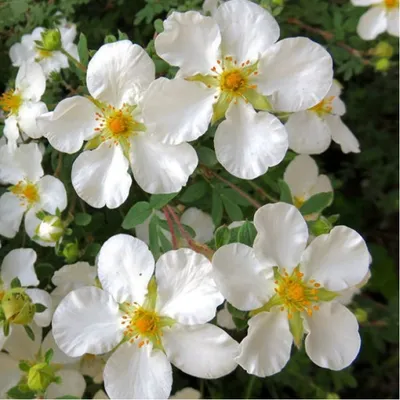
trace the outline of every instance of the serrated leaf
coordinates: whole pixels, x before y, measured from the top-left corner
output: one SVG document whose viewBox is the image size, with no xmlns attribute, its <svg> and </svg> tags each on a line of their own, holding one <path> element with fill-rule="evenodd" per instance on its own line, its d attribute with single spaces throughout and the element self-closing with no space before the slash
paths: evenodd
<svg viewBox="0 0 400 400">
<path fill-rule="evenodd" d="M 238 235 L 238 240 L 241 244 L 242 243 L 251 247 L 253 245 L 255 238 L 257 234 L 256 228 L 255 228 L 253 223 L 247 221 L 239 228 Z"/>
<path fill-rule="evenodd" d="M 88 53 L 87 41 L 86 36 L 82 33 L 80 33 L 78 45 L 77 44 L 79 59 L 82 64 L 86 66 L 88 65 L 89 54 Z"/>
<path fill-rule="evenodd" d="M 306 201 L 302 205 L 299 210 L 303 215 L 307 215 L 315 213 L 320 213 L 332 203 L 333 199 L 333 192 L 326 192 L 324 193 L 318 193 L 312 196 Z"/>
<path fill-rule="evenodd" d="M 163 207 L 179 194 L 179 192 L 175 192 L 177 193 L 165 194 L 156 194 L 151 196 L 150 201 L 150 207 L 154 209 L 160 209 Z"/>
<path fill-rule="evenodd" d="M 279 180 L 278 182 L 280 190 L 280 201 L 290 204 L 293 204 L 293 201 L 291 191 L 289 187 L 285 181 L 283 180 Z"/>
<path fill-rule="evenodd" d="M 33 341 L 35 340 L 35 335 L 33 331 L 30 326 L 26 325 L 24 325 L 25 332 L 26 332 L 29 338 Z"/>
<path fill-rule="evenodd" d="M 243 219 L 243 214 L 239 206 L 223 195 L 221 198 L 225 209 L 229 217 L 232 221 L 238 221 Z"/>
<path fill-rule="evenodd" d="M 11 288 L 17 288 L 21 287 L 21 283 L 19 279 L 20 278 L 15 277 L 11 282 L 10 284 Z"/>
<path fill-rule="evenodd" d="M 223 204 L 219 194 L 216 190 L 212 190 L 212 208 L 211 213 L 213 221 L 215 226 L 219 226 L 221 222 L 223 214 Z"/>
<path fill-rule="evenodd" d="M 199 163 L 202 164 L 206 165 L 207 167 L 211 167 L 215 166 L 218 162 L 217 157 L 216 159 L 215 151 L 207 147 L 201 146 L 196 149 L 196 151 L 199 159 Z"/>
<path fill-rule="evenodd" d="M 35 303 L 35 309 L 36 313 L 41 313 L 43 312 L 48 308 L 42 304 L 38 303 Z"/>
<path fill-rule="evenodd" d="M 151 208 L 149 203 L 143 201 L 135 204 L 131 207 L 124 219 L 121 226 L 125 229 L 131 229 L 142 223 L 150 216 L 152 212 L 152 208 Z"/>
<path fill-rule="evenodd" d="M 84 213 L 77 213 L 75 216 L 74 221 L 76 225 L 81 226 L 85 226 L 89 225 L 92 219 L 92 217 L 90 214 Z"/>
<path fill-rule="evenodd" d="M 292 333 L 294 340 L 294 342 L 297 348 L 300 349 L 302 344 L 302 341 L 304 334 L 303 320 L 302 320 L 300 312 L 294 312 L 289 320 L 290 333 L 291 332 Z"/>
<path fill-rule="evenodd" d="M 215 248 L 217 249 L 224 245 L 229 243 L 231 235 L 231 230 L 225 226 L 221 226 L 215 231 L 214 236 L 215 244 Z"/>
<path fill-rule="evenodd" d="M 206 195 L 208 190 L 210 189 L 210 186 L 204 181 L 200 181 L 193 184 L 186 189 L 179 198 L 180 201 L 184 203 L 188 203 L 196 201 L 200 199 Z"/>
</svg>

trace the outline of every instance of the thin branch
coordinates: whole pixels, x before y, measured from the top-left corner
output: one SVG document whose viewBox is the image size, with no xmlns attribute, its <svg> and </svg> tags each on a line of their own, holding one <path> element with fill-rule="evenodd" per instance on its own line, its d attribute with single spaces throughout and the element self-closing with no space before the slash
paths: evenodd
<svg viewBox="0 0 400 400">
<path fill-rule="evenodd" d="M 267 193 L 267 192 L 258 185 L 252 181 L 248 181 L 247 183 L 255 189 L 257 193 L 261 195 L 264 199 L 267 199 L 271 201 L 272 202 L 276 202 L 280 201 L 276 198 Z"/>
<path fill-rule="evenodd" d="M 164 206 L 163 210 L 169 229 L 172 239 L 172 245 L 174 250 L 177 249 L 178 249 L 178 244 L 173 225 L 173 222 L 166 206 L 165 208 Z"/>
<path fill-rule="evenodd" d="M 54 176 L 58 178 L 61 172 L 63 159 L 63 154 L 64 153 L 60 152 L 59 153 L 58 161 L 56 169 L 54 173 Z"/>
</svg>

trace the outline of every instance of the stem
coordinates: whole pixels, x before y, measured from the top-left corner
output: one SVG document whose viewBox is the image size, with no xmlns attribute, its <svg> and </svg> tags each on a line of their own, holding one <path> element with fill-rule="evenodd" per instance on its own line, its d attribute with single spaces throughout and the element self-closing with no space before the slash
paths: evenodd
<svg viewBox="0 0 400 400">
<path fill-rule="evenodd" d="M 86 73 L 87 69 L 81 62 L 76 59 L 69 53 L 63 48 L 59 51 L 61 51 L 61 53 L 65 55 L 68 59 L 70 61 L 73 63 L 81 70 L 85 73 Z"/>
<path fill-rule="evenodd" d="M 252 392 L 254 384 L 256 377 L 253 375 L 251 375 L 249 380 L 248 383 L 245 394 L 244 398 L 246 399 L 250 399 L 251 397 Z"/>
<path fill-rule="evenodd" d="M 315 33 L 323 37 L 327 41 L 331 41 L 336 37 L 333 33 L 317 28 L 308 25 L 296 18 L 289 18 L 287 21 L 289 24 L 296 25 L 305 30 L 309 32 Z M 360 59 L 361 62 L 365 65 L 370 65 L 370 61 L 366 60 L 363 56 L 363 53 L 360 51 L 351 47 L 344 42 L 340 41 L 335 43 L 347 51 L 352 55 Z"/>
<path fill-rule="evenodd" d="M 255 189 L 257 193 L 258 193 L 265 198 L 271 201 L 272 202 L 278 202 L 279 200 L 269 194 L 257 184 L 251 181 L 248 181 L 248 184 Z"/>
<path fill-rule="evenodd" d="M 172 245 L 174 250 L 176 250 L 178 247 L 177 239 L 175 233 L 175 231 L 173 225 L 173 220 L 172 222 L 169 212 L 168 214 L 168 209 L 169 208 L 165 207 L 163 208 L 163 212 L 165 216 L 171 234 L 172 240 Z"/>
<path fill-rule="evenodd" d="M 63 153 L 59 152 L 59 154 L 58 163 L 55 171 L 54 174 L 55 177 L 59 177 L 60 173 L 61 173 L 63 157 Z"/>
</svg>

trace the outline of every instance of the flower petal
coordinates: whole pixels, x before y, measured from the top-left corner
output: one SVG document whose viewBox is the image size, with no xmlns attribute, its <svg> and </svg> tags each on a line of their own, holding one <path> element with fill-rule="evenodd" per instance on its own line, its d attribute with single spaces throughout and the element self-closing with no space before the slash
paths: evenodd
<svg viewBox="0 0 400 400">
<path fill-rule="evenodd" d="M 162 351 L 158 350 L 153 351 L 150 345 L 140 348 L 135 344 L 131 344 L 128 342 L 119 347 L 110 357 L 104 369 L 104 376 L 105 390 L 110 398 L 119 399 L 165 399 L 169 396 L 172 385 L 172 370 L 171 365 L 166 356 Z"/>
<path fill-rule="evenodd" d="M 368 271 L 369 265 L 369 253 L 364 239 L 354 230 L 344 226 L 336 226 L 327 234 L 321 235 L 314 239 L 303 254 L 301 262 L 301 268 L 305 275 L 303 279 L 314 279 L 327 289 L 333 291 L 340 291 L 356 285 L 362 281 Z"/>
<path fill-rule="evenodd" d="M 40 200 L 39 200 L 41 208 L 47 212 L 54 215 L 57 209 L 62 212 L 66 208 L 67 204 L 67 196 L 65 188 L 62 182 L 58 179 L 50 175 L 46 175 L 40 179 L 37 184 L 38 193 L 39 193 Z"/>
<path fill-rule="evenodd" d="M 5 137 L 7 138 L 7 142 L 10 149 L 11 150 L 15 150 L 17 146 L 17 143 L 20 137 L 19 132 L 19 130 L 17 122 L 17 118 L 13 115 L 11 115 L 11 116 L 5 119 L 5 123 L 4 130 L 3 132 Z"/>
<path fill-rule="evenodd" d="M 215 316 L 217 306 L 223 302 L 223 297 L 218 290 L 214 281 L 211 276 L 211 272 L 212 266 L 210 261 L 204 256 L 189 249 L 181 249 L 173 251 L 169 251 L 161 256 L 157 262 L 155 273 L 158 288 L 157 303 L 157 307 L 158 313 L 172 318 L 180 323 L 191 325 L 204 323 L 209 321 Z"/>
<path fill-rule="evenodd" d="M 136 226 L 135 229 L 135 233 L 136 237 L 144 242 L 145 242 L 148 246 L 150 242 L 149 239 L 149 227 L 150 221 L 154 213 L 158 217 L 162 220 L 166 220 L 164 213 L 163 213 L 158 210 L 153 210 L 153 214 L 148 217 L 143 223 Z M 169 242 L 171 242 L 171 236 L 170 232 L 164 230 L 163 233 Z"/>
<path fill-rule="evenodd" d="M 360 152 L 360 146 L 358 140 L 345 124 L 342 121 L 340 117 L 336 116 L 330 116 L 326 116 L 326 121 L 331 131 L 333 141 L 340 145 L 341 149 L 343 153 L 347 153 L 351 152 L 358 153 Z"/>
<path fill-rule="evenodd" d="M 302 37 L 283 39 L 271 46 L 264 54 L 260 60 L 259 65 L 259 73 L 257 81 L 258 89 L 264 94 L 270 96 L 269 99 L 276 111 L 294 112 L 307 109 L 315 105 L 321 101 L 327 93 L 332 83 L 333 70 L 332 67 L 332 59 L 328 52 L 320 45 L 307 38 Z"/>
<path fill-rule="evenodd" d="M 9 55 L 13 66 L 20 66 L 26 59 L 27 53 L 27 49 L 25 45 L 21 43 L 15 43 L 10 47 L 9 51 Z"/>
<path fill-rule="evenodd" d="M 36 286 L 40 283 L 36 275 L 34 267 L 37 257 L 36 253 L 34 250 L 26 248 L 21 248 L 12 250 L 5 256 L 1 265 L 1 279 L 6 287 L 10 287 L 11 282 L 15 278 L 19 279 L 23 287 L 30 286 Z"/>
<path fill-rule="evenodd" d="M 55 341 L 52 331 L 50 330 L 45 337 L 42 344 L 41 349 L 43 355 L 45 355 L 48 350 L 51 349 L 53 350 L 53 354 L 51 362 L 57 364 L 65 365 L 74 363 L 80 359 L 79 357 L 71 357 L 66 354 L 60 350 Z"/>
<path fill-rule="evenodd" d="M 142 304 L 147 293 L 147 286 L 154 270 L 154 259 L 152 254 L 145 243 L 138 239 L 126 234 L 120 234 L 113 236 L 104 243 L 98 255 L 98 276 L 104 290 L 111 294 L 117 303 L 130 302 L 135 302 Z"/>
<path fill-rule="evenodd" d="M 219 125 L 215 134 L 214 142 L 217 159 L 224 167 L 228 172 L 237 177 L 244 179 L 253 179 L 265 173 L 270 166 L 274 166 L 281 162 L 286 153 L 288 146 L 287 132 L 283 124 L 274 116 L 266 112 L 255 112 L 252 106 L 241 101 L 239 101 L 237 105 L 231 104 L 226 114 L 226 119 Z"/>
<path fill-rule="evenodd" d="M 369 6 L 375 4 L 381 3 L 383 1 L 381 0 L 351 0 L 351 3 L 356 6 Z"/>
<path fill-rule="evenodd" d="M 216 321 L 218 326 L 231 330 L 237 329 L 236 328 L 236 326 L 233 320 L 232 316 L 228 310 L 227 305 L 225 302 L 224 307 L 224 308 L 217 312 Z"/>
<path fill-rule="evenodd" d="M 53 319 L 53 335 L 56 342 L 60 349 L 68 355 L 74 357 L 80 356 L 86 353 L 97 354 L 103 354 L 113 349 L 120 342 L 123 337 L 123 331 L 121 321 L 121 315 L 118 305 L 108 293 L 96 287 L 83 287 L 69 293 L 61 302 L 54 314 Z"/>
<path fill-rule="evenodd" d="M 258 258 L 262 261 L 263 265 L 272 267 L 274 266 L 283 267 L 290 270 L 296 267 L 306 246 L 308 237 L 308 228 L 304 219 L 296 207 L 285 203 L 267 204 L 258 209 L 254 217 L 254 223 L 258 233 L 253 247 Z"/>
<path fill-rule="evenodd" d="M 217 379 L 230 373 L 238 366 L 234 359 L 238 352 L 238 343 L 219 327 L 211 324 L 205 324 L 190 326 L 175 324 L 172 328 L 163 330 L 162 342 L 168 358 L 172 364 L 184 372 L 195 377 L 207 379 Z"/>
<path fill-rule="evenodd" d="M 249 1 L 239 0 L 232 0 L 224 3 L 220 6 L 213 17 L 217 22 L 221 32 L 222 40 L 222 48 L 224 56 L 232 56 L 240 64 L 248 60 L 254 62 L 258 60 L 261 54 L 265 52 L 268 48 L 278 40 L 280 33 L 279 26 L 274 17 L 262 7 Z"/>
<path fill-rule="evenodd" d="M 262 312 L 251 318 L 248 323 L 249 325 L 248 334 L 239 346 L 240 353 L 236 359 L 239 365 L 243 368 L 250 374 L 262 377 L 274 375 L 282 370 L 289 360 L 293 339 L 292 334 L 290 333 L 288 320 L 286 312 L 272 311 L 274 312 Z"/>
<path fill-rule="evenodd" d="M 22 377 L 22 373 L 19 369 L 18 362 L 13 359 L 7 354 L 1 352 L 0 355 L 0 398 L 4 399 L 8 397 L 7 393 L 10 389 L 18 384 L 21 377 Z"/>
<path fill-rule="evenodd" d="M 95 208 L 101 208 L 105 206 L 111 209 L 117 208 L 127 199 L 132 181 L 128 171 L 129 164 L 120 146 L 111 144 L 107 141 L 101 144 L 97 149 L 81 153 L 75 161 L 72 167 L 71 177 L 74 188 L 79 196 L 90 205 Z"/>
<path fill-rule="evenodd" d="M 36 238 L 37 234 L 36 230 L 37 230 L 42 221 L 38 218 L 37 218 L 36 214 L 39 210 L 35 207 L 31 207 L 25 214 L 24 225 L 25 230 L 28 235 L 33 241 L 41 246 L 46 247 L 55 247 L 56 242 L 52 241 L 44 241 Z"/>
<path fill-rule="evenodd" d="M 316 184 L 318 177 L 318 168 L 317 164 L 314 159 L 306 155 L 298 155 L 290 162 L 285 171 L 284 176 L 284 180 L 288 185 L 291 191 L 292 196 L 301 197 L 309 197 L 309 193 L 312 187 Z"/>
<path fill-rule="evenodd" d="M 189 11 L 184 13 L 172 12 L 164 22 L 164 31 L 157 36 L 155 40 L 155 46 L 157 54 L 171 65 L 180 67 L 180 72 L 183 77 L 192 76 L 196 74 L 201 74 L 205 75 L 210 74 L 211 68 L 216 65 L 216 62 L 220 55 L 219 49 L 221 41 L 221 35 L 217 24 L 213 18 L 202 16 L 199 12 L 193 11 Z"/>
<path fill-rule="evenodd" d="M 400 25 L 399 16 L 399 8 L 397 7 L 388 12 L 387 17 L 387 32 L 391 35 L 398 37 L 399 37 L 399 23 Z"/>
<path fill-rule="evenodd" d="M 174 395 L 169 397 L 169 399 L 200 399 L 201 397 L 201 393 L 197 390 L 190 387 L 186 387 L 186 388 L 181 389 L 183 390 L 176 391 Z"/>
<path fill-rule="evenodd" d="M 195 235 L 194 240 L 200 243 L 206 243 L 212 240 L 214 232 L 215 227 L 212 219 L 210 215 L 195 207 L 190 207 L 184 211 L 180 219 L 183 224 L 187 225 L 192 228 L 195 232 L 196 236 Z"/>
<path fill-rule="evenodd" d="M 147 135 L 135 137 L 132 142 L 130 158 L 132 171 L 135 179 L 139 186 L 145 191 L 149 193 L 163 194 L 179 192 L 183 186 L 187 183 L 189 177 L 195 169 L 198 163 L 198 158 L 196 153 L 192 146 L 186 143 L 182 143 L 178 145 L 168 145 L 157 142 Z"/>
<path fill-rule="evenodd" d="M 53 312 L 52 300 L 50 294 L 44 290 L 38 289 L 26 289 L 26 293 L 31 299 L 34 304 L 38 303 L 43 305 L 46 307 L 45 311 L 38 313 L 37 311 L 34 316 L 34 321 L 38 326 L 42 327 L 46 327 L 51 323 Z"/>
<path fill-rule="evenodd" d="M 214 95 L 216 94 L 216 89 L 209 89 L 204 84 L 197 82 L 191 82 L 178 78 L 171 80 L 164 78 L 159 78 L 152 83 L 144 95 L 142 115 L 146 126 L 151 136 L 160 141 L 167 144 L 178 144 L 187 141 L 191 141 L 196 139 L 205 133 L 211 120 L 213 112 Z"/>
<path fill-rule="evenodd" d="M 22 204 L 19 198 L 13 194 L 6 192 L 0 198 L 0 234 L 8 238 L 13 238 L 17 233 L 20 227 L 23 215 L 26 209 L 26 206 Z"/>
<path fill-rule="evenodd" d="M 63 100 L 57 105 L 54 111 L 41 115 L 37 120 L 37 124 L 42 133 L 49 141 L 52 146 L 59 151 L 71 154 L 77 152 L 82 147 L 83 141 L 91 138 L 96 134 L 95 129 L 98 124 L 95 115 L 98 109 L 91 101 L 86 98 L 79 96 L 74 96 Z"/>
<path fill-rule="evenodd" d="M 30 327 L 34 333 L 35 339 L 33 340 L 28 336 L 23 326 L 15 324 L 13 326 L 12 334 L 9 335 L 4 345 L 3 349 L 7 351 L 12 358 L 16 360 L 33 360 L 37 354 L 40 348 L 42 340 L 42 328 L 38 327 L 34 322 Z"/>
<path fill-rule="evenodd" d="M 81 373 L 75 370 L 62 370 L 58 371 L 56 375 L 61 378 L 61 383 L 51 383 L 48 387 L 46 391 L 46 398 L 51 399 L 56 399 L 67 395 L 71 396 L 75 396 L 75 398 L 82 398 L 86 388 L 86 383 L 84 378 Z"/>
<path fill-rule="evenodd" d="M 318 193 L 322 193 L 333 192 L 333 190 L 331 182 L 328 176 L 324 175 L 319 175 L 315 184 L 310 190 L 309 195 L 311 196 Z"/>
<path fill-rule="evenodd" d="M 213 270 L 213 276 L 218 288 L 226 299 L 235 307 L 242 310 L 252 310 L 260 307 L 267 302 L 274 293 L 268 278 L 272 275 L 272 270 L 265 268 L 264 264 L 260 263 L 256 258 L 254 250 L 250 247 L 240 243 L 233 243 L 221 247 L 215 253 L 212 260 Z"/>
<path fill-rule="evenodd" d="M 316 112 L 310 111 L 301 111 L 291 115 L 285 125 L 288 133 L 289 141 L 289 147 L 296 152 L 300 154 L 320 154 L 327 150 L 331 142 L 331 132 L 325 118 L 320 117 Z"/>
<path fill-rule="evenodd" d="M 362 15 L 358 23 L 357 30 L 358 35 L 364 40 L 371 40 L 375 39 L 378 35 L 382 33 L 386 30 L 388 26 L 388 22 L 386 10 L 383 6 L 376 6 L 372 7 Z"/>
<path fill-rule="evenodd" d="M 329 303 L 322 303 L 319 310 L 310 317 L 306 317 L 310 332 L 305 339 L 305 345 L 306 353 L 314 363 L 323 368 L 328 368 L 332 370 L 340 370 L 345 368 L 353 362 L 359 351 L 361 343 L 360 337 L 358 331 L 358 323 L 356 318 L 346 307 L 339 303 L 335 302 Z"/>
<path fill-rule="evenodd" d="M 16 77 L 15 86 L 18 91 L 21 92 L 23 99 L 30 100 L 34 102 L 38 102 L 45 91 L 46 87 L 46 78 L 40 65 L 36 63 L 23 63 L 19 69 Z"/>
<path fill-rule="evenodd" d="M 119 109 L 125 103 L 134 104 L 134 100 L 141 92 L 145 90 L 155 77 L 155 67 L 152 60 L 143 48 L 127 40 L 124 40 L 113 43 L 109 43 L 102 46 L 100 48 L 89 62 L 87 72 L 87 87 L 89 92 L 94 98 Z"/>
<path fill-rule="evenodd" d="M 18 122 L 19 126 L 24 133 L 30 137 L 36 139 L 40 138 L 42 136 L 42 132 L 37 125 L 36 118 L 43 114 L 47 113 L 48 111 L 46 104 L 42 102 L 25 102 L 20 106 L 18 114 Z"/>
</svg>

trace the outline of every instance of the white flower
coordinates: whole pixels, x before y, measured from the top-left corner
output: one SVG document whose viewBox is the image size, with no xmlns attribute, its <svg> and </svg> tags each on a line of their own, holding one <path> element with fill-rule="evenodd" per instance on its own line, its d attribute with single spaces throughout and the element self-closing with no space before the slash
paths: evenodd
<svg viewBox="0 0 400 400">
<path fill-rule="evenodd" d="M 369 253 L 365 242 L 357 232 L 344 226 L 335 226 L 329 234 L 319 235 L 307 248 L 308 230 L 307 225 L 300 213 L 294 206 L 284 203 L 262 206 L 255 214 L 254 221 L 258 233 L 252 248 L 240 243 L 226 245 L 217 250 L 213 258 L 214 279 L 225 298 L 236 308 L 246 311 L 251 310 L 247 337 L 240 343 L 240 352 L 236 360 L 248 373 L 263 377 L 275 374 L 283 368 L 289 359 L 293 341 L 299 347 L 306 332 L 305 350 L 312 361 L 320 367 L 336 370 L 340 370 L 350 365 L 357 355 L 360 347 L 360 339 L 357 320 L 351 312 L 337 301 L 331 301 L 336 297 L 337 293 L 360 283 L 367 273 L 369 264 Z"/>
<path fill-rule="evenodd" d="M 29 325 L 34 323 L 41 327 L 50 325 L 52 314 L 52 304 L 50 295 L 44 290 L 33 288 L 39 285 L 34 266 L 37 257 L 34 250 L 25 248 L 11 250 L 4 258 L 1 265 L 0 274 L 0 307 L 3 310 L 2 315 L 6 318 L 0 321 L 0 350 L 13 337 L 15 329 L 18 330 L 21 325 Z M 36 312 L 34 305 L 37 303 L 44 305 L 47 308 L 42 312 Z M 21 287 L 16 289 L 11 288 L 11 283 L 16 278 L 20 281 Z M 9 324 L 9 334 L 5 336 L 4 329 L 4 324 Z"/>
<path fill-rule="evenodd" d="M 284 176 L 284 180 L 290 188 L 293 199 L 293 204 L 299 209 L 304 203 L 312 196 L 319 193 L 334 192 L 329 178 L 325 175 L 319 175 L 319 172 L 317 164 L 309 155 L 298 155 L 290 162 L 285 171 Z"/>
<path fill-rule="evenodd" d="M 197 390 L 190 387 L 186 387 L 181 390 L 177 391 L 174 395 L 169 397 L 171 399 L 200 399 L 201 397 L 201 393 Z"/>
<path fill-rule="evenodd" d="M 207 130 L 210 120 L 214 123 L 225 116 L 225 120 L 219 124 L 215 134 L 214 142 L 217 159 L 232 175 L 246 179 L 253 179 L 265 173 L 270 166 L 277 165 L 283 158 L 287 149 L 287 134 L 281 122 L 267 111 L 280 111 L 291 112 L 303 110 L 316 105 L 326 94 L 332 82 L 332 60 L 328 53 L 319 45 L 306 38 L 290 38 L 277 42 L 280 31 L 276 21 L 265 9 L 247 0 L 233 0 L 223 3 L 210 18 L 193 11 L 184 13 L 174 12 L 164 21 L 164 32 L 160 33 L 154 41 L 158 55 L 171 64 L 180 68 L 176 78 L 171 81 L 164 79 L 148 99 L 150 104 L 147 109 L 155 126 L 159 128 L 160 135 L 164 131 L 163 140 L 167 143 L 176 143 L 180 140 L 195 140 Z M 167 106 L 161 107 L 172 94 L 179 95 L 179 101 L 169 102 Z M 167 132 L 175 132 L 174 136 L 168 135 Z"/>
<path fill-rule="evenodd" d="M 47 112 L 47 106 L 39 100 L 45 91 L 46 85 L 45 77 L 41 68 L 37 63 L 25 63 L 19 68 L 15 83 L 15 89 L 11 89 L 7 91 L 0 96 L 0 107 L 7 115 L 5 122 L 4 133 L 11 149 L 15 149 L 19 137 L 20 131 L 32 138 L 36 139 L 42 136 L 36 124 L 36 117 Z"/>
<path fill-rule="evenodd" d="M 86 384 L 82 374 L 73 369 L 73 364 L 77 359 L 69 357 L 60 351 L 56 345 L 51 330 L 46 336 L 42 343 L 42 329 L 33 324 L 32 329 L 36 338 L 32 341 L 27 335 L 22 326 L 15 326 L 12 337 L 7 341 L 4 347 L 8 354 L 0 352 L 0 398 L 6 398 L 7 391 L 21 382 L 27 384 L 31 390 L 37 386 L 43 386 L 39 394 L 45 393 L 44 398 L 53 399 L 68 395 L 75 396 L 81 398 L 86 388 Z M 46 371 L 46 378 L 36 383 L 33 374 L 33 370 L 43 368 L 44 356 L 49 349 L 53 350 L 53 355 Z M 22 371 L 18 366 L 21 361 L 29 365 L 30 370 L 26 371 Z M 53 379 L 61 378 L 61 383 L 49 382 Z M 32 390 L 36 392 L 39 390 Z"/>
<path fill-rule="evenodd" d="M 233 320 L 232 316 L 228 310 L 226 301 L 224 304 L 224 308 L 217 312 L 217 325 L 221 326 L 221 327 L 232 330 L 236 328 L 236 326 Z"/>
<path fill-rule="evenodd" d="M 37 61 L 39 63 L 46 77 L 48 77 L 52 71 L 58 72 L 63 68 L 69 68 L 67 57 L 59 51 L 48 51 L 40 49 L 34 41 L 42 41 L 42 34 L 46 29 L 42 27 L 38 27 L 33 30 L 31 34 L 23 35 L 20 43 L 17 43 L 11 46 L 9 53 L 13 66 L 20 66 L 24 63 Z M 78 61 L 79 57 L 77 47 L 73 42 L 76 35 L 76 26 L 63 20 L 61 24 L 58 28 L 61 34 L 62 47 Z"/>
<path fill-rule="evenodd" d="M 356 6 L 372 6 L 360 19 L 357 28 L 357 32 L 360 37 L 365 40 L 372 40 L 385 31 L 394 36 L 399 37 L 399 0 L 351 0 L 352 4 Z"/>
<path fill-rule="evenodd" d="M 204 14 L 210 13 L 208 14 L 214 15 L 216 12 L 218 8 L 223 2 L 223 0 L 204 0 L 202 7 Z"/>
<path fill-rule="evenodd" d="M 12 152 L 7 146 L 0 147 L 0 180 L 8 183 L 13 184 L 0 198 L 0 234 L 9 238 L 14 237 L 18 231 L 23 217 L 25 213 L 25 230 L 32 239 L 35 235 L 35 231 L 37 227 L 41 222 L 36 216 L 37 211 L 43 210 L 51 214 L 55 214 L 57 209 L 63 211 L 67 205 L 67 196 L 63 183 L 58 179 L 52 176 L 48 175 L 43 176 L 44 173 L 41 165 L 42 155 L 37 145 L 33 143 L 21 145 Z M 35 239 L 41 246 L 54 246 L 54 243 L 49 243 Z"/>
<path fill-rule="evenodd" d="M 356 153 L 360 152 L 358 140 L 349 129 L 341 120 L 346 111 L 345 105 L 339 97 L 341 92 L 341 86 L 335 81 L 333 81 L 331 88 L 323 100 L 315 106 L 303 111 L 297 112 L 289 116 L 286 127 L 289 137 L 289 147 L 296 152 L 302 154 L 319 154 L 327 150 L 332 140 L 341 146 L 341 150 L 345 153 L 353 152 Z"/>
<path fill-rule="evenodd" d="M 194 240 L 199 243 L 206 243 L 212 240 L 215 227 L 210 215 L 195 207 L 190 207 L 184 211 L 180 218 L 180 221 L 194 230 L 195 234 Z M 143 223 L 136 226 L 135 231 L 138 238 L 148 244 L 149 244 L 149 226 L 152 215 L 143 222 Z M 171 243 L 171 235 L 169 231 L 164 230 L 163 234 Z M 165 220 L 165 216 L 161 211 L 156 211 L 156 214 L 160 219 Z M 183 238 L 181 245 L 182 247 L 187 246 Z"/>
<path fill-rule="evenodd" d="M 221 329 L 208 323 L 215 315 L 216 307 L 224 301 L 210 276 L 211 264 L 205 257 L 189 249 L 182 249 L 165 253 L 158 260 L 155 269 L 155 278 L 151 279 L 154 269 L 154 257 L 143 242 L 128 235 L 120 234 L 110 238 L 101 248 L 98 260 L 98 276 L 104 290 L 93 287 L 83 287 L 69 293 L 57 308 L 53 320 L 53 333 L 58 346 L 70 356 L 79 356 L 85 353 L 102 354 L 117 347 L 108 360 L 104 372 L 105 389 L 110 398 L 167 398 L 171 391 L 172 379 L 171 363 L 186 373 L 203 378 L 218 378 L 231 372 L 235 367 L 234 358 L 237 352 L 237 343 Z"/>
<path fill-rule="evenodd" d="M 91 140 L 87 145 L 90 150 L 79 155 L 72 167 L 72 183 L 79 196 L 92 206 L 98 208 L 105 206 L 115 208 L 121 205 L 127 198 L 132 181 L 128 172 L 129 164 L 136 181 L 143 190 L 150 193 L 169 193 L 178 192 L 185 184 L 198 163 L 196 152 L 189 144 L 170 145 L 161 143 L 157 134 L 152 127 L 148 126 L 142 107 L 141 97 L 146 95 L 145 91 L 154 79 L 155 69 L 153 61 L 141 47 L 126 40 L 104 45 L 99 49 L 89 63 L 87 73 L 87 87 L 92 99 L 79 96 L 70 97 L 60 102 L 53 112 L 46 114 L 38 119 L 38 124 L 53 147 L 62 152 L 75 153 L 81 148 L 84 140 Z M 179 95 L 170 98 L 167 103 L 176 101 Z"/>
<path fill-rule="evenodd" d="M 353 287 L 344 290 L 340 292 L 339 291 L 339 296 L 334 300 L 337 301 L 344 305 L 348 305 L 352 303 L 354 297 L 360 293 L 361 293 L 361 288 L 367 283 L 371 276 L 371 274 L 369 270 L 367 274 L 364 278 L 359 284 Z M 370 257 L 370 263 L 372 259 Z"/>
</svg>

